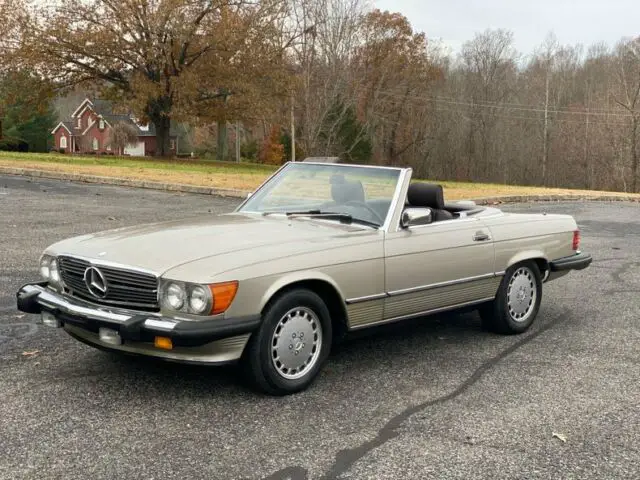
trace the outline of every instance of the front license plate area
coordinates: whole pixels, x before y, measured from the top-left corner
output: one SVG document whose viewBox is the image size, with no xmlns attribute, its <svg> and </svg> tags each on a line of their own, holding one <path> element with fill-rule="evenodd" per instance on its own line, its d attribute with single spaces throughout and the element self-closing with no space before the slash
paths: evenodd
<svg viewBox="0 0 640 480">
<path fill-rule="evenodd" d="M 52 312 L 43 311 L 41 314 L 42 323 L 47 326 L 53 327 L 55 328 L 59 328 L 63 325 L 61 323 Z"/>
<path fill-rule="evenodd" d="M 122 338 L 117 330 L 109 329 L 111 328 L 100 327 L 98 332 L 100 340 L 104 343 L 112 345 L 121 345 L 123 342 Z"/>
</svg>

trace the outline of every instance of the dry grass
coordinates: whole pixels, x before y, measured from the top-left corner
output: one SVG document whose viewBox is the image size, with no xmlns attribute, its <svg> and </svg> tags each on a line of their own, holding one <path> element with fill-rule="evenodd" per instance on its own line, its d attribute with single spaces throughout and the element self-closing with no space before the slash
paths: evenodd
<svg viewBox="0 0 640 480">
<path fill-rule="evenodd" d="M 616 192 L 553 188 L 505 185 L 497 184 L 473 183 L 449 182 L 437 182 L 442 184 L 444 188 L 446 198 L 454 200 L 474 198 L 480 198 L 510 196 L 535 195 L 547 196 L 548 195 L 568 195 L 588 197 L 596 197 L 604 195 L 640 198 L 640 194 L 631 194 L 623 192 Z"/>
<path fill-rule="evenodd" d="M 159 182 L 243 190 L 251 190 L 255 188 L 274 171 L 274 167 L 253 164 L 200 161 L 202 162 L 170 161 L 143 159 L 119 159 L 111 157 L 80 157 L 55 154 L 18 154 L 7 152 L 0 152 L 0 167 L 9 167 L 65 173 L 83 174 Z M 632 196 L 640 199 L 640 194 L 631 195 L 626 193 L 515 186 L 492 184 L 451 182 L 443 181 L 446 198 L 452 200 L 519 195 L 565 195 L 598 196 L 605 194 L 619 196 Z"/>
<path fill-rule="evenodd" d="M 135 159 L 121 159 L 110 157 L 75 157 L 51 154 L 41 155 L 31 154 L 23 155 L 0 152 L 0 167 L 7 167 L 29 169 L 63 173 L 83 174 L 159 182 L 165 182 L 245 190 L 252 190 L 274 171 L 273 167 L 260 165 L 219 162 L 206 162 L 170 161 Z"/>
</svg>

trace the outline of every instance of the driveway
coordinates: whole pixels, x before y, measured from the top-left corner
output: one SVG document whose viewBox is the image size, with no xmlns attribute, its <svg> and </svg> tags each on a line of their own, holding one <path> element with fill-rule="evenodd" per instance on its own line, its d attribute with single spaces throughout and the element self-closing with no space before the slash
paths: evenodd
<svg viewBox="0 0 640 480">
<path fill-rule="evenodd" d="M 476 314 L 446 315 L 391 326 L 352 338 L 334 350 L 322 375 L 309 391 L 283 398 L 268 398 L 248 391 L 235 367 L 213 369 L 116 356 L 87 347 L 61 332 L 36 323 L 37 317 L 16 312 L 14 294 L 21 284 L 37 278 L 37 258 L 48 244 L 72 235 L 144 222 L 230 211 L 238 201 L 211 197 L 0 176 L 0 479 L 334 479 L 363 479 L 640 478 L 640 206 L 622 203 L 558 203 L 508 206 L 505 210 L 573 213 L 582 228 L 583 248 L 595 257 L 591 267 L 545 286 L 541 311 L 534 328 L 524 336 L 504 337 L 482 332 Z"/>
</svg>

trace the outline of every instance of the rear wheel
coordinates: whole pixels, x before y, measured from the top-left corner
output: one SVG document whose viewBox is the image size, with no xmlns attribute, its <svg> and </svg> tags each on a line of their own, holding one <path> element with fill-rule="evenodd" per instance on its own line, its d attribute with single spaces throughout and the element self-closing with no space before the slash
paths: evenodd
<svg viewBox="0 0 640 480">
<path fill-rule="evenodd" d="M 535 262 L 528 261 L 514 265 L 506 271 L 499 288 L 495 299 L 491 302 L 482 306 L 479 311 L 484 327 L 497 333 L 506 334 L 518 334 L 527 331 L 533 323 L 539 310 L 542 294 L 541 274 Z"/>
<path fill-rule="evenodd" d="M 284 395 L 294 393 L 305 389 L 313 382 L 329 354 L 332 341 L 332 332 L 330 314 L 323 300 L 315 293 L 306 289 L 295 289 L 282 294 L 264 310 L 262 326 L 251 336 L 244 359 L 246 371 L 251 382 L 260 391 L 273 395 Z"/>
</svg>

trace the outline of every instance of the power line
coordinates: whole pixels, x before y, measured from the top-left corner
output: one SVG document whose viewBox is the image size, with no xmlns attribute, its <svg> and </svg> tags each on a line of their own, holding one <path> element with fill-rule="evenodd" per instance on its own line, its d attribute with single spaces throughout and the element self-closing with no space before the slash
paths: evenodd
<svg viewBox="0 0 640 480">
<path fill-rule="evenodd" d="M 542 117 L 537 117 L 522 115 L 496 114 L 492 114 L 492 117 L 519 120 L 525 120 L 530 121 L 541 122 L 545 119 Z M 467 116 L 471 117 L 480 115 L 478 113 L 470 112 L 464 110 L 447 108 L 434 107 L 433 110 L 438 111 L 458 114 L 462 116 Z M 590 120 L 589 125 L 611 126 L 624 127 L 629 125 L 627 123 L 619 122 L 608 122 L 596 121 Z M 376 117 L 384 123 L 391 125 L 397 123 L 397 121 L 387 117 L 378 112 L 370 112 L 371 116 Z M 570 123 L 584 125 L 585 121 L 577 120 L 556 118 L 551 121 L 554 123 Z"/>
<path fill-rule="evenodd" d="M 471 102 L 455 100 L 442 100 L 435 97 L 424 97 L 400 94 L 387 91 L 379 91 L 376 93 L 386 96 L 398 98 L 409 99 L 432 103 L 440 103 L 452 105 L 511 110 L 525 112 L 544 113 L 545 109 L 534 106 L 522 107 L 510 106 L 505 103 Z M 632 114 L 601 112 L 591 110 L 583 112 L 563 109 L 548 109 L 547 113 L 588 116 L 612 117 L 627 118 L 633 118 Z"/>
</svg>

